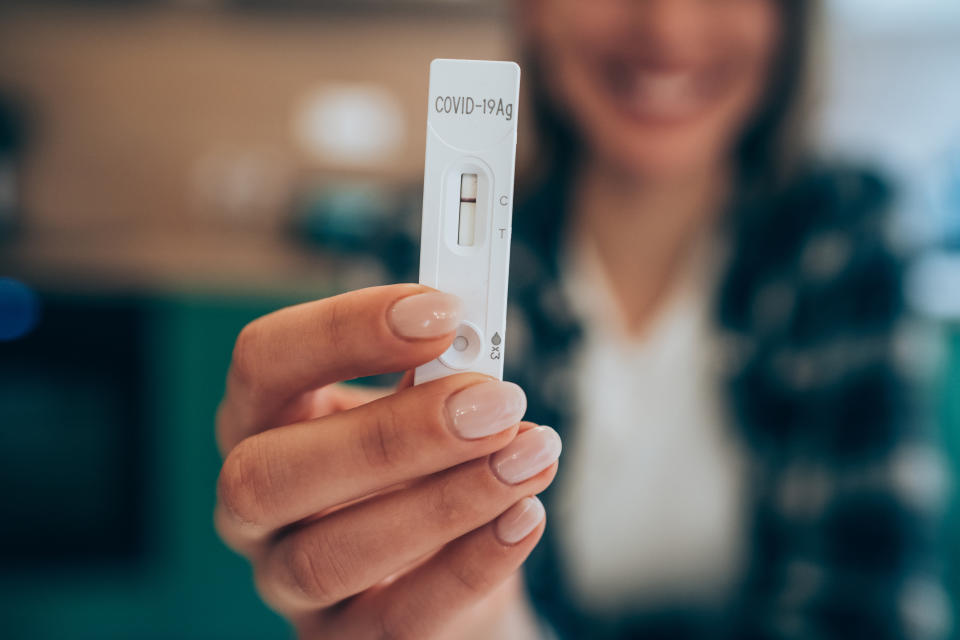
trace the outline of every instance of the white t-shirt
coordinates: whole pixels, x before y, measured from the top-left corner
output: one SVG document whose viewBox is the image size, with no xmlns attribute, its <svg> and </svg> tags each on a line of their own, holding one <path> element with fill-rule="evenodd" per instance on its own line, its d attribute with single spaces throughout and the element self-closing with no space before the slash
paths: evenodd
<svg viewBox="0 0 960 640">
<path fill-rule="evenodd" d="M 742 446 L 728 427 L 712 365 L 718 342 L 710 315 L 717 261 L 709 250 L 700 251 L 677 281 L 668 299 L 639 338 L 628 334 L 596 256 L 582 246 L 568 254 L 564 284 L 586 331 L 581 351 L 576 355 L 578 423 L 568 440 L 556 511 L 559 541 L 571 574 L 572 589 L 583 607 L 600 612 L 681 603 L 719 605 L 742 572 L 746 472 Z"/>
</svg>

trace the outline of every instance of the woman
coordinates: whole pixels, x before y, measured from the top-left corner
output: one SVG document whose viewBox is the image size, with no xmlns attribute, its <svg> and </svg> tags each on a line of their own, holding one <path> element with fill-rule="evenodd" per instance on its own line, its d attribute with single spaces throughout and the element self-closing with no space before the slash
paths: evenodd
<svg viewBox="0 0 960 640">
<path fill-rule="evenodd" d="M 811 4 L 776 0 L 527 0 L 520 9 L 540 122 L 552 149 L 539 189 L 515 215 L 508 378 L 519 385 L 465 374 L 381 395 L 333 384 L 363 375 L 410 369 L 443 353 L 458 322 L 458 300 L 413 284 L 362 290 L 276 312 L 249 325 L 239 336 L 218 421 L 218 437 L 226 458 L 220 480 L 216 525 L 227 543 L 251 558 L 263 599 L 290 619 L 303 637 L 526 638 L 553 632 L 563 637 L 920 637 L 938 632 L 936 616 L 928 615 L 933 567 L 923 564 L 925 502 L 895 473 L 924 445 L 922 433 L 906 420 L 907 400 L 891 346 L 901 313 L 898 265 L 882 242 L 883 183 L 865 173 L 829 171 L 804 162 L 793 135 Z M 560 451 L 560 431 L 567 440 L 569 467 L 542 503 L 535 497 L 555 479 Z M 543 542 L 546 510 L 556 517 Z"/>
</svg>

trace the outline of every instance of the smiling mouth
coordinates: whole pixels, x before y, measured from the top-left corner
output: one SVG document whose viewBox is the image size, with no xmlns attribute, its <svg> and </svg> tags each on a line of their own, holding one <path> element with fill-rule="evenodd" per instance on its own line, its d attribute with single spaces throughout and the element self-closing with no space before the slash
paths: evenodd
<svg viewBox="0 0 960 640">
<path fill-rule="evenodd" d="M 615 100 L 619 109 L 634 119 L 660 123 L 678 123 L 692 119 L 711 105 L 719 93 L 721 74 L 716 71 L 689 67 L 668 67 L 645 64 L 612 63 L 605 65 L 604 79 L 609 93 Z"/>
</svg>

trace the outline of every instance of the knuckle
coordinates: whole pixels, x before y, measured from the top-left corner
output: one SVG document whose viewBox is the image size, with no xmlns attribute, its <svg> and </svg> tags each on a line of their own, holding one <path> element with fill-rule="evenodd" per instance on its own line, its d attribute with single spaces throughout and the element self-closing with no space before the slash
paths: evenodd
<svg viewBox="0 0 960 640">
<path fill-rule="evenodd" d="M 239 383 L 248 388 L 256 388 L 259 377 L 259 370 L 260 330 L 258 320 L 245 325 L 239 333 L 234 344 L 231 361 L 231 372 Z"/>
<path fill-rule="evenodd" d="M 311 601 L 323 604 L 333 601 L 332 595 L 333 591 L 326 576 L 319 571 L 311 553 L 302 547 L 297 547 L 290 552 L 287 561 L 287 570 L 291 583 L 300 595 L 306 597 Z"/>
<path fill-rule="evenodd" d="M 360 447 L 363 455 L 368 465 L 375 469 L 391 467 L 398 463 L 404 456 L 403 432 L 402 419 L 392 402 L 385 402 L 381 410 L 375 412 L 374 417 L 360 433 Z"/>
<path fill-rule="evenodd" d="M 319 606 L 328 606 L 342 599 L 349 591 L 350 579 L 343 551 L 320 535 L 312 544 L 294 543 L 286 557 L 286 570 L 290 582 L 299 595 L 306 598 L 312 603 Z"/>
<path fill-rule="evenodd" d="M 343 300 L 336 296 L 325 300 L 325 307 L 326 313 L 322 315 L 320 330 L 325 336 L 324 343 L 334 356 L 342 353 L 345 347 L 344 340 L 346 336 L 345 326 L 348 322 Z"/>
<path fill-rule="evenodd" d="M 253 572 L 253 586 L 259 598 L 270 608 L 278 613 L 283 613 L 287 610 L 286 602 L 278 592 L 277 585 L 278 581 L 272 576 L 268 570 L 268 564 L 251 560 Z"/>
<path fill-rule="evenodd" d="M 453 524 L 463 521 L 472 510 L 468 501 L 464 500 L 463 492 L 459 488 L 456 478 L 451 477 L 440 479 L 431 496 L 431 511 L 439 526 L 444 526 Z"/>
<path fill-rule="evenodd" d="M 469 522 L 483 523 L 494 517 L 516 501 L 516 488 L 506 485 L 495 476 L 490 468 L 488 459 L 484 457 L 463 464 L 447 473 L 436 475 L 429 496 L 432 511 L 441 526 L 448 525 L 456 525 Z"/>
<path fill-rule="evenodd" d="M 230 514 L 242 522 L 248 524 L 262 524 L 266 516 L 265 497 L 269 491 L 267 476 L 263 471 L 264 465 L 264 457 L 257 437 L 253 436 L 238 443 L 228 455 L 223 464 L 218 480 L 218 496 L 221 503 Z"/>
<path fill-rule="evenodd" d="M 418 633 L 415 625 L 406 609 L 393 606 L 388 606 L 381 609 L 374 614 L 373 619 L 375 629 L 373 637 L 379 640 L 412 640 L 423 637 L 423 633 Z"/>
<path fill-rule="evenodd" d="M 464 591 L 471 596 L 482 596 L 491 590 L 495 584 L 494 578 L 490 571 L 490 567 L 486 564 L 478 562 L 476 558 L 468 561 L 451 563 L 447 567 L 451 576 Z"/>
</svg>

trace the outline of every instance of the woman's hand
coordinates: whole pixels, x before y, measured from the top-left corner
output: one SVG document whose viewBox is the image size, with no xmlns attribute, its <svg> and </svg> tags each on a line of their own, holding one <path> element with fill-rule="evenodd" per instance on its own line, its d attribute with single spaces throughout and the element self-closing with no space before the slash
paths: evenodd
<svg viewBox="0 0 960 640">
<path fill-rule="evenodd" d="M 490 625 L 517 618 L 519 594 L 511 577 L 538 541 L 544 528 L 544 509 L 534 495 L 546 488 L 555 476 L 561 441 L 552 429 L 519 423 L 527 405 L 520 387 L 476 374 L 461 374 L 413 387 L 408 376 L 395 393 L 377 393 L 333 384 L 356 377 L 409 369 L 439 356 L 451 342 L 460 315 L 457 299 L 416 284 L 365 289 L 279 311 L 250 323 L 239 335 L 217 421 L 218 441 L 226 458 L 220 474 L 215 522 L 222 539 L 251 560 L 263 600 L 290 619 L 302 635 L 338 638 L 430 638 L 457 632 L 456 620 Z"/>
</svg>

